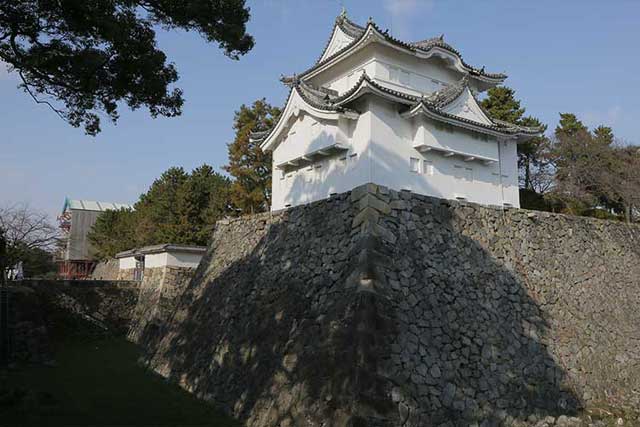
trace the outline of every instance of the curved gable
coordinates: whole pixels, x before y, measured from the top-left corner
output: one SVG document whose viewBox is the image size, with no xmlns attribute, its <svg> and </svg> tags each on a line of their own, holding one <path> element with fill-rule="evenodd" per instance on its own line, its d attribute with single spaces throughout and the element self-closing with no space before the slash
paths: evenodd
<svg viewBox="0 0 640 427">
<path fill-rule="evenodd" d="M 343 31 L 339 25 L 336 25 L 327 47 L 318 61 L 321 62 L 339 51 L 345 47 L 355 39 L 350 36 Z"/>
<path fill-rule="evenodd" d="M 467 86 L 456 99 L 449 103 L 446 107 L 442 108 L 442 111 L 449 114 L 469 120 L 487 125 L 493 125 L 493 123 L 486 115 L 478 104 L 475 98 Z"/>
<path fill-rule="evenodd" d="M 308 103 L 301 95 L 298 88 L 294 87 L 291 91 L 283 112 L 280 118 L 271 131 L 266 137 L 261 145 L 262 151 L 273 151 L 286 136 L 286 134 L 292 124 L 300 115 L 301 111 L 306 113 L 318 119 L 331 120 L 338 120 L 340 113 L 337 111 L 332 111 L 322 110 Z"/>
</svg>

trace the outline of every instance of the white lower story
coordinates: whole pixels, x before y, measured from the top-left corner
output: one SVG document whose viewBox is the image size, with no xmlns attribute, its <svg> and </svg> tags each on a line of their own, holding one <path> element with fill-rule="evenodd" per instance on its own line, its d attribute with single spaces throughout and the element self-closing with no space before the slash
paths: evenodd
<svg viewBox="0 0 640 427">
<path fill-rule="evenodd" d="M 515 139 L 499 139 L 495 137 L 471 132 L 459 127 L 436 122 L 421 115 L 410 118 L 401 117 L 397 105 L 379 97 L 368 96 L 363 99 L 360 111 L 365 111 L 355 120 L 342 119 L 333 121 L 314 116 L 302 110 L 288 132 L 287 138 L 273 152 L 272 210 L 276 211 L 326 198 L 333 194 L 349 191 L 358 186 L 371 182 L 397 190 L 409 190 L 416 193 L 447 199 L 456 199 L 487 205 L 519 207 L 517 149 Z M 324 156 L 313 155 L 313 162 L 299 162 L 295 159 L 305 159 L 305 154 L 323 152 Z M 314 129 L 323 129 L 320 134 Z"/>
</svg>

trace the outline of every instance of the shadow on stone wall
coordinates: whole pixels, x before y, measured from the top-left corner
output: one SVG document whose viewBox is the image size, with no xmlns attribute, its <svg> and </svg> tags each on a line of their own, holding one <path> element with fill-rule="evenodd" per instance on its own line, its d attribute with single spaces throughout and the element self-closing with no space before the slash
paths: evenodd
<svg viewBox="0 0 640 427">
<path fill-rule="evenodd" d="M 370 186 L 273 216 L 264 214 L 218 225 L 212 245 L 167 325 L 142 332 L 140 344 L 159 341 L 158 347 L 149 348 L 148 365 L 199 396 L 216 402 L 250 426 L 319 425 L 405 426 L 452 425 L 498 425 L 535 416 L 572 414 L 581 404 L 564 370 L 548 349 L 549 321 L 520 278 L 498 257 L 484 247 L 461 231 L 449 202 Z M 498 228 L 502 214 L 494 212 Z M 495 238 L 495 246 L 505 242 Z"/>
</svg>

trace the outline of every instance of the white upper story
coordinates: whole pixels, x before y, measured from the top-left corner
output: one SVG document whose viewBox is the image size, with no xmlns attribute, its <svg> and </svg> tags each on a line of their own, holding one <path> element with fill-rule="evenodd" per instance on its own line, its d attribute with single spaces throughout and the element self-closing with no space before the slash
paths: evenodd
<svg viewBox="0 0 640 427">
<path fill-rule="evenodd" d="M 322 199 L 369 182 L 437 197 L 464 200 L 490 205 L 519 207 L 516 143 L 540 134 L 540 129 L 525 128 L 492 120 L 479 105 L 476 94 L 501 83 L 507 77 L 502 74 L 491 74 L 465 64 L 458 52 L 439 37 L 414 43 L 407 43 L 394 39 L 370 21 L 365 28 L 354 24 L 343 14 L 338 17 L 328 44 L 317 63 L 299 75 L 282 79 L 292 89 L 282 114 L 273 128 L 255 134 L 263 150 L 273 152 L 272 211 Z"/>
</svg>

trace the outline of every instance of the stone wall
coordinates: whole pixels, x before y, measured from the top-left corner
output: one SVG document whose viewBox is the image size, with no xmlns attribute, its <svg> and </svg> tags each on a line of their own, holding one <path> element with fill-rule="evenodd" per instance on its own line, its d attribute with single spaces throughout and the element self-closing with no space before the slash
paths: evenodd
<svg viewBox="0 0 640 427">
<path fill-rule="evenodd" d="M 121 281 L 133 281 L 134 279 L 135 268 L 131 268 L 133 269 L 119 269 L 116 280 Z"/>
<path fill-rule="evenodd" d="M 138 285 L 134 282 L 119 282 L 80 280 L 76 281 L 41 280 L 34 279 L 12 282 L 8 288 L 9 302 L 10 353 L 12 361 L 36 363 L 49 362 L 52 357 L 52 342 L 56 337 L 69 338 L 75 334 L 84 335 L 88 333 L 107 334 L 125 334 L 132 320 L 138 293 Z"/>
<path fill-rule="evenodd" d="M 134 312 L 134 320 L 129 327 L 128 338 L 134 342 L 144 342 L 147 349 L 156 347 L 154 340 L 161 336 L 163 327 L 170 322 L 176 307 L 186 287 L 193 276 L 194 268 L 167 266 L 166 267 L 150 268 L 145 268 L 143 279 L 140 286 L 137 302 Z"/>
<path fill-rule="evenodd" d="M 249 426 L 348 426 L 513 425 L 532 423 L 548 415 L 574 414 L 579 408 L 599 403 L 640 408 L 640 315 L 640 227 L 618 223 L 519 210 L 504 211 L 394 191 L 370 184 L 342 195 L 277 214 L 264 214 L 218 223 L 209 250 L 166 323 L 147 331 L 138 341 L 147 348 L 149 366 L 203 398 L 214 401 Z"/>
<path fill-rule="evenodd" d="M 91 279 L 96 280 L 118 280 L 120 270 L 119 265 L 119 259 L 106 259 L 98 262 L 95 267 L 93 273 L 92 271 Z"/>
</svg>

